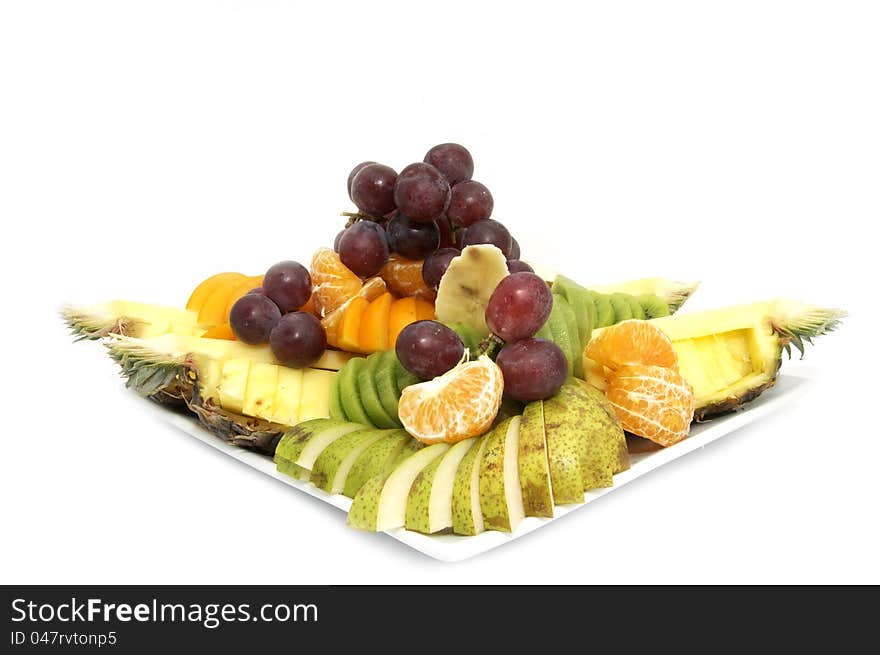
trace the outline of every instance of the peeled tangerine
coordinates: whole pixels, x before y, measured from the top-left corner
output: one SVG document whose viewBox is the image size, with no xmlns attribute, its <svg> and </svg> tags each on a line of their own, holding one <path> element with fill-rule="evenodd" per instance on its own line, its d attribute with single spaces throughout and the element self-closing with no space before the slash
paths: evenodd
<svg viewBox="0 0 880 655">
<path fill-rule="evenodd" d="M 403 426 L 410 434 L 423 443 L 430 444 L 441 442 L 453 443 L 483 434 L 489 429 L 498 413 L 503 393 L 503 376 L 499 367 L 484 354 L 478 360 L 460 364 L 446 373 L 432 380 L 405 387 L 399 400 L 398 413 Z"/>
<path fill-rule="evenodd" d="M 695 409 L 694 392 L 689 383 L 675 370 L 669 367 L 650 365 L 623 365 L 610 375 L 606 396 L 612 405 L 623 428 L 636 435 L 650 440 L 663 446 L 670 446 L 687 437 Z"/>
</svg>

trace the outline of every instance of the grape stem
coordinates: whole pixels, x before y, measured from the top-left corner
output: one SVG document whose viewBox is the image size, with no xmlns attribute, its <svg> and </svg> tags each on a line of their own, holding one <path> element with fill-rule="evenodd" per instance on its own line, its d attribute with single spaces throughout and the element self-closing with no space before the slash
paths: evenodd
<svg viewBox="0 0 880 655">
<path fill-rule="evenodd" d="M 498 353 L 505 344 L 505 342 L 499 337 L 493 333 L 492 333 L 478 344 L 478 350 L 476 358 L 485 355 L 494 360 Z"/>
<path fill-rule="evenodd" d="M 341 216 L 349 218 L 344 228 L 347 228 L 359 221 L 366 220 L 378 223 L 381 219 L 359 212 L 341 212 Z"/>
</svg>

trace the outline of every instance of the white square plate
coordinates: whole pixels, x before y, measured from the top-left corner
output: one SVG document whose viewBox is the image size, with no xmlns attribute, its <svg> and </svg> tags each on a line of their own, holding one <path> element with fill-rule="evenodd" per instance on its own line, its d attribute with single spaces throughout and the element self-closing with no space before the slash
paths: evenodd
<svg viewBox="0 0 880 655">
<path fill-rule="evenodd" d="M 444 561 L 461 561 L 505 544 L 588 504 L 633 480 L 661 466 L 710 443 L 766 415 L 802 393 L 808 387 L 809 379 L 807 371 L 780 375 L 775 386 L 747 405 L 743 410 L 694 425 L 688 438 L 666 449 L 631 455 L 631 469 L 614 476 L 614 487 L 586 492 L 584 505 L 556 506 L 554 518 L 526 518 L 513 533 L 488 531 L 476 536 L 458 536 L 450 534 L 425 535 L 400 528 L 387 531 L 388 535 L 429 556 Z M 282 482 L 347 512 L 352 501 L 341 495 L 330 495 L 308 483 L 278 473 L 271 457 L 228 444 L 203 428 L 197 419 L 188 417 L 149 403 L 164 421 L 228 455 Z"/>
</svg>

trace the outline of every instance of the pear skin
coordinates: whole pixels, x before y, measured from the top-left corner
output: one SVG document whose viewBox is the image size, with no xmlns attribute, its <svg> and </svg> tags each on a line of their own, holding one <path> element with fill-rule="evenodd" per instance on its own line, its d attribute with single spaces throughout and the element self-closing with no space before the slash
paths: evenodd
<svg viewBox="0 0 880 655">
<path fill-rule="evenodd" d="M 544 427 L 543 405 L 542 401 L 534 401 L 525 406 L 522 418 L 519 435 L 519 472 L 524 511 L 526 516 L 553 517 L 553 498 Z"/>
</svg>

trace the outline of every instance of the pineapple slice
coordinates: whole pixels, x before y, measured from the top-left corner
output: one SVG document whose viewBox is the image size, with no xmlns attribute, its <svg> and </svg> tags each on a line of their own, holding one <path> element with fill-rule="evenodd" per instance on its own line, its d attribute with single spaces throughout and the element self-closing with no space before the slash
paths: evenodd
<svg viewBox="0 0 880 655">
<path fill-rule="evenodd" d="M 252 363 L 249 370 L 245 398 L 241 412 L 242 414 L 268 420 L 272 420 L 280 366 L 274 364 L 262 363 Z"/>
<path fill-rule="evenodd" d="M 218 387 L 221 408 L 230 412 L 241 414 L 244 406 L 246 389 L 248 385 L 248 377 L 251 366 L 251 361 L 244 358 L 229 359 L 223 363 L 220 381 Z"/>
<path fill-rule="evenodd" d="M 282 425 L 294 425 L 299 422 L 300 411 L 299 411 L 303 387 L 304 373 L 302 369 L 295 369 L 283 366 L 279 368 L 277 386 L 273 404 L 271 420 Z"/>
<path fill-rule="evenodd" d="M 299 421 L 302 422 L 317 418 L 328 418 L 331 387 L 338 373 L 312 368 L 303 370 L 302 391 L 299 408 Z"/>
</svg>

